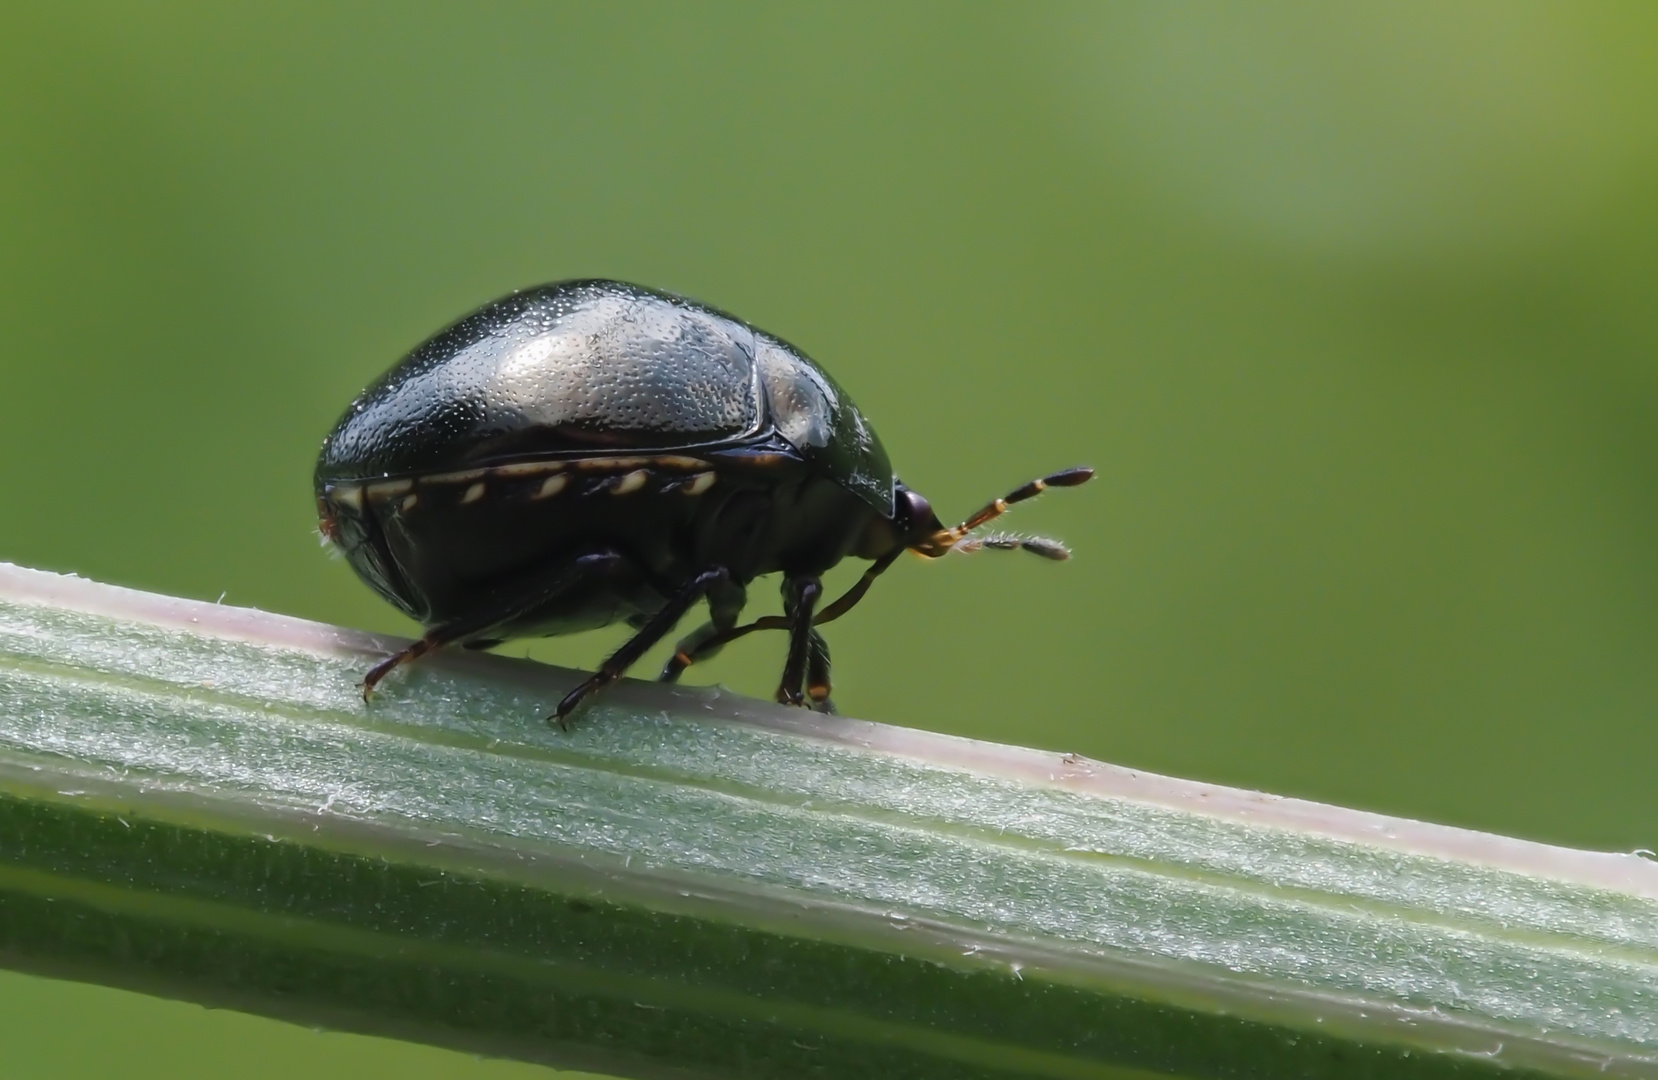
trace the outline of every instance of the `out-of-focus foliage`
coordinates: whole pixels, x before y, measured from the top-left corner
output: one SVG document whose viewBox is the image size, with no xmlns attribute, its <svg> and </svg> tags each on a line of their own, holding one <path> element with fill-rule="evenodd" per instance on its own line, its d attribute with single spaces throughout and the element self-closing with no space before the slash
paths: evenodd
<svg viewBox="0 0 1658 1080">
<path fill-rule="evenodd" d="M 1017 510 L 1013 525 L 1065 537 L 1078 553 L 1066 566 L 992 552 L 924 567 L 906 559 L 833 635 L 842 707 L 857 715 L 1088 753 L 1125 764 L 1576 844 L 1658 848 L 1649 766 L 1658 748 L 1658 67 L 1658 15 L 1642 4 L 909 6 L 559 6 L 526 2 L 489 5 L 12 5 L 0 25 L 0 484 L 0 557 L 120 582 L 394 630 L 397 616 L 315 548 L 308 478 L 317 442 L 361 385 L 441 324 L 511 287 L 573 275 L 612 275 L 699 296 L 791 339 L 825 364 L 871 414 L 904 477 L 951 517 L 1052 466 L 1093 463 L 1101 480 Z M 747 642 L 728 650 L 704 675 L 761 695 L 774 685 L 780 642 Z M 242 1021 L 167 1013 L 170 1046 L 238 1038 Z M 601 634 L 532 646 L 536 656 L 591 664 L 619 638 Z M 94 1052 L 53 1047 L 34 1025 L 23 1054 Z M 168 1074 L 209 1066 L 193 1049 Z"/>
</svg>

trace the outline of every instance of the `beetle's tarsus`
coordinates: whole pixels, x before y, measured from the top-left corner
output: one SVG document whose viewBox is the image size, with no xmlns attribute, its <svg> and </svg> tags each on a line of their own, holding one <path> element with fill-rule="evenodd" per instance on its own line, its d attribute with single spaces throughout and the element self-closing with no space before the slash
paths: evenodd
<svg viewBox="0 0 1658 1080">
<path fill-rule="evenodd" d="M 549 724 L 556 724 L 561 731 L 567 733 L 571 730 L 570 716 L 578 707 L 586 697 L 603 687 L 609 680 L 603 678 L 603 670 L 584 681 L 566 695 L 557 706 L 553 715 L 548 718 Z"/>
<path fill-rule="evenodd" d="M 439 636 L 436 630 L 405 648 L 385 658 L 369 670 L 359 685 L 365 703 L 370 701 L 379 683 L 392 671 L 402 665 L 410 663 L 443 644 L 445 639 Z"/>
</svg>

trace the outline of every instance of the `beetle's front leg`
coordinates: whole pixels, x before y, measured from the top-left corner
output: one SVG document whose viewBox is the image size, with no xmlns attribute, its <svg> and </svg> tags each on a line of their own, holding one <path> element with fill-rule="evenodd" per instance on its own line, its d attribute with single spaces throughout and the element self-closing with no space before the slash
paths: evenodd
<svg viewBox="0 0 1658 1080">
<path fill-rule="evenodd" d="M 835 711 L 829 696 L 831 691 L 830 674 L 830 656 L 827 643 L 820 632 L 814 628 L 811 632 L 806 675 L 806 692 L 812 703 L 811 707 L 817 711 L 828 714 Z"/>
</svg>

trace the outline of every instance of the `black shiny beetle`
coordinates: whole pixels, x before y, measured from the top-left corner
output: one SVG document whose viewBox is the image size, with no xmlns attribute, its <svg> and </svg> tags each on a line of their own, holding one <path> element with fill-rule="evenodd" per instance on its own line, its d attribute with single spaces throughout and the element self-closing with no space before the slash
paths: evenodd
<svg viewBox="0 0 1658 1080">
<path fill-rule="evenodd" d="M 959 546 L 1021 547 L 1053 559 L 1069 554 L 1057 541 L 967 535 L 1045 487 L 1080 485 L 1093 471 L 1079 467 L 1034 480 L 947 530 L 924 499 L 897 480 L 879 440 L 851 399 L 799 349 L 721 312 L 675 296 L 611 280 L 560 282 L 512 294 L 475 311 L 422 344 L 358 397 L 324 443 L 314 477 L 322 532 L 372 588 L 427 628 L 423 638 L 372 668 L 363 682 L 365 695 L 394 668 L 443 645 L 486 648 L 510 637 L 569 633 L 626 620 L 637 633 L 559 703 L 554 717 L 561 725 L 584 698 L 618 678 L 704 597 L 711 620 L 682 641 L 660 677 L 672 682 L 690 665 L 752 630 L 787 629 L 791 639 L 777 700 L 829 709 L 829 652 L 816 627 L 846 613 L 905 549 L 936 558 Z M 784 613 L 738 626 L 749 581 L 781 571 Z M 850 554 L 874 562 L 849 592 L 822 608 L 820 575 Z"/>
</svg>

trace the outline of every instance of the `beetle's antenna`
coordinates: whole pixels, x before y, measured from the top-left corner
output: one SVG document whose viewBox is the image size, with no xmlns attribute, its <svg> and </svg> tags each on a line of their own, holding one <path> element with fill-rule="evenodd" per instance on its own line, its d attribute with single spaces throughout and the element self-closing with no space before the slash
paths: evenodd
<svg viewBox="0 0 1658 1080">
<path fill-rule="evenodd" d="M 1030 482 L 1001 498 L 992 501 L 954 528 L 940 530 L 914 544 L 911 549 L 929 557 L 941 557 L 975 530 L 1002 515 L 1013 505 L 1035 497 L 1050 487 L 1066 487 L 1080 485 L 1093 477 L 1094 470 L 1087 467 L 1076 467 L 1059 471 Z M 1041 550 L 1027 549 L 1043 555 Z"/>
<path fill-rule="evenodd" d="M 1071 554 L 1070 549 L 1061 541 L 1047 537 L 1025 536 L 1008 533 L 993 533 L 978 535 L 970 535 L 957 542 L 950 550 L 964 555 L 984 549 L 1003 550 L 1024 550 L 1048 559 L 1059 561 L 1069 560 Z"/>
<path fill-rule="evenodd" d="M 985 547 L 1001 550 L 1022 549 L 1052 560 L 1069 559 L 1069 549 L 1059 541 L 1038 537 L 1019 537 L 1008 534 L 991 534 L 972 538 L 967 534 L 1005 513 L 1010 506 L 1034 497 L 1050 487 L 1078 486 L 1093 477 L 1093 469 L 1076 466 L 1033 481 L 987 505 L 954 529 L 941 529 L 907 548 L 929 557 L 940 557 L 956 547 L 965 553 Z M 764 616 L 746 624 L 735 626 L 698 641 L 693 654 L 677 654 L 664 668 L 661 681 L 674 681 L 695 660 L 755 631 L 790 629 L 793 621 L 783 616 Z M 830 604 L 820 609 L 811 621 L 814 628 L 843 616 L 865 596 L 877 577 L 886 571 L 906 548 L 897 547 L 873 562 L 855 584 Z"/>
</svg>

